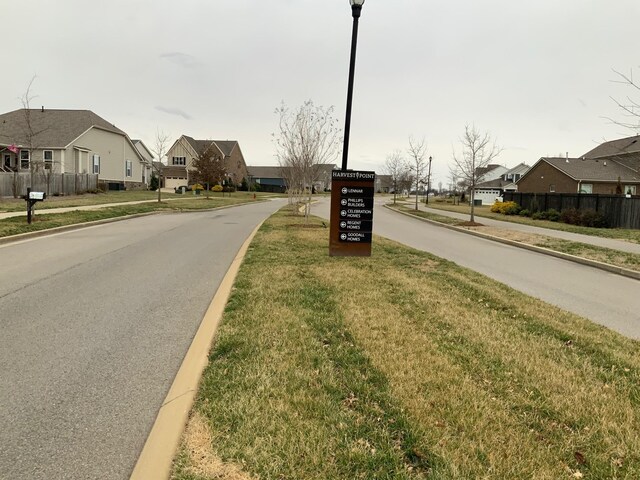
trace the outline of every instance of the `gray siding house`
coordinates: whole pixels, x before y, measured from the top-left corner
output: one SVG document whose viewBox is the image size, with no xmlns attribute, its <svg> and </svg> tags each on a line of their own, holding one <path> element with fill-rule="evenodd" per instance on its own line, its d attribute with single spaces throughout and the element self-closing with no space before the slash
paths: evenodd
<svg viewBox="0 0 640 480">
<path fill-rule="evenodd" d="M 115 189 L 144 187 L 143 173 L 145 160 L 126 133 L 91 111 L 85 110 L 54 110 L 42 109 L 21 109 L 0 115 L 0 169 L 5 172 L 28 172 L 35 167 L 55 173 L 97 174 L 100 181 Z"/>
</svg>

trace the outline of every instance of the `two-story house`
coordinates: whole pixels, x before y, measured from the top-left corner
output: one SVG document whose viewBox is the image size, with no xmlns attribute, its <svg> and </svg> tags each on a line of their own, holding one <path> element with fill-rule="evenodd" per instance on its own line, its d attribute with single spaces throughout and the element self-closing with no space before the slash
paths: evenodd
<svg viewBox="0 0 640 480">
<path fill-rule="evenodd" d="M 168 164 L 163 168 L 164 186 L 168 188 L 174 188 L 184 185 L 192 184 L 193 171 L 195 170 L 194 163 L 198 156 L 208 148 L 212 146 L 223 161 L 226 173 L 235 186 L 239 184 L 248 177 L 246 165 L 243 154 L 237 141 L 203 140 L 197 140 L 183 134 L 172 146 L 167 153 Z"/>
</svg>

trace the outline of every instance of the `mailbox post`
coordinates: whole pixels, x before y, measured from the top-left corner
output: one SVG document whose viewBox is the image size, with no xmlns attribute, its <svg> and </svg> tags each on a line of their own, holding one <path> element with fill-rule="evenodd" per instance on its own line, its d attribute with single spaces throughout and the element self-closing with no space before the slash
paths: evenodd
<svg viewBox="0 0 640 480">
<path fill-rule="evenodd" d="M 30 224 L 32 223 L 32 214 L 33 208 L 37 202 L 42 201 L 46 199 L 46 193 L 42 192 L 32 192 L 31 188 L 27 188 L 27 194 L 23 197 L 27 203 L 27 223 Z"/>
</svg>

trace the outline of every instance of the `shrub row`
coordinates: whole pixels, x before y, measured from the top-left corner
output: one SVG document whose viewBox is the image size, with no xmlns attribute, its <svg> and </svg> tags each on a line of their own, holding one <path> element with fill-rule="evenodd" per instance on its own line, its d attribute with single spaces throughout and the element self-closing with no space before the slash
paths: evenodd
<svg viewBox="0 0 640 480">
<path fill-rule="evenodd" d="M 566 209 L 560 212 L 554 209 L 549 209 L 545 211 L 533 212 L 533 213 L 526 209 L 522 209 L 516 202 L 498 202 L 497 200 L 491 208 L 491 212 L 509 215 L 519 215 L 525 217 L 529 217 L 535 220 L 561 221 L 561 222 L 574 225 L 598 228 L 605 228 L 608 226 L 605 217 L 600 213 L 592 209 L 580 210 L 574 208 Z"/>
<path fill-rule="evenodd" d="M 521 207 L 517 203 L 512 201 L 508 202 L 502 202 L 496 201 L 491 208 L 491 212 L 504 214 L 505 215 L 516 215 L 520 213 Z"/>
</svg>

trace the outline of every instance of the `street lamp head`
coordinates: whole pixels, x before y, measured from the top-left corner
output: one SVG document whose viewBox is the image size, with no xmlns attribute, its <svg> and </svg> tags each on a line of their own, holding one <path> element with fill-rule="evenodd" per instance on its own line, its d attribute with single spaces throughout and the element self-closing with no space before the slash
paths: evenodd
<svg viewBox="0 0 640 480">
<path fill-rule="evenodd" d="M 355 18 L 359 18 L 363 4 L 364 4 L 365 0 L 350 0 L 350 2 L 352 9 L 352 16 Z"/>
</svg>

